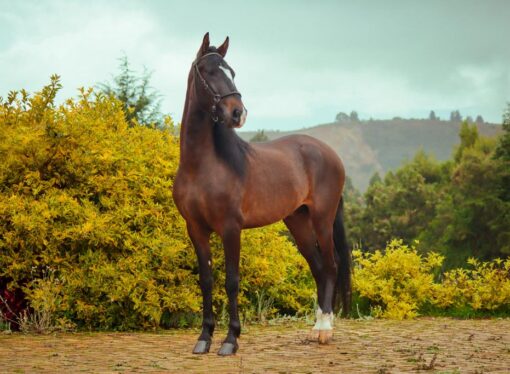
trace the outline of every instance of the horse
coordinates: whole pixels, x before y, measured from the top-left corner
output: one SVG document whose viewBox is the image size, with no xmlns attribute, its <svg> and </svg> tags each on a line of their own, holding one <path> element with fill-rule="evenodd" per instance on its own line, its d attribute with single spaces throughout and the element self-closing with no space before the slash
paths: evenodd
<svg viewBox="0 0 510 374">
<path fill-rule="evenodd" d="M 201 333 L 193 350 L 195 354 L 209 353 L 215 325 L 212 303 L 213 280 L 211 251 L 209 241 L 212 231 L 220 237 L 224 248 L 226 279 L 225 286 L 228 297 L 229 322 L 227 335 L 218 352 L 219 356 L 237 353 L 241 327 L 238 312 L 239 271 L 241 230 L 269 225 L 282 219 L 295 240 L 298 249 L 308 263 L 317 286 L 318 307 L 316 313 L 316 321 L 310 337 L 321 344 L 327 344 L 332 338 L 334 311 L 339 305 L 337 294 L 341 297 L 342 313 L 345 317 L 349 312 L 351 301 L 351 254 L 344 229 L 342 193 L 345 179 L 345 169 L 339 157 L 330 147 L 315 138 L 303 135 L 291 135 L 267 142 L 252 144 L 245 142 L 236 134 L 235 129 L 243 127 L 248 112 L 234 83 L 235 72 L 225 60 L 229 44 L 229 37 L 218 47 L 211 46 L 207 32 L 189 71 L 180 135 L 180 161 L 174 182 L 173 195 L 176 206 L 186 222 L 187 231 L 198 259 L 199 281 L 203 299 L 203 316 Z"/>
</svg>

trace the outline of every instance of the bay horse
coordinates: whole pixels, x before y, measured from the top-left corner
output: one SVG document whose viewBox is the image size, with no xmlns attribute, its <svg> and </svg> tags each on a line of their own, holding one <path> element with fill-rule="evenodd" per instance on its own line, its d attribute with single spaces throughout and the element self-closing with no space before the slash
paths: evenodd
<svg viewBox="0 0 510 374">
<path fill-rule="evenodd" d="M 209 353 L 215 323 L 212 304 L 213 275 L 209 239 L 213 231 L 221 238 L 224 248 L 229 319 L 228 333 L 217 354 L 222 355 L 235 354 L 238 348 L 237 340 L 241 331 L 237 300 L 239 284 L 240 238 L 242 229 L 264 226 L 283 220 L 296 242 L 298 249 L 308 263 L 317 286 L 318 306 L 315 325 L 312 330 L 311 337 L 323 345 L 332 339 L 333 308 L 338 305 L 335 294 L 341 297 L 343 316 L 349 312 L 351 300 L 351 256 L 344 229 L 342 196 L 345 174 L 342 162 L 333 150 L 321 141 L 305 135 L 290 135 L 267 143 L 250 144 L 242 140 L 233 129 L 242 127 L 246 119 L 247 111 L 234 83 L 234 71 L 224 60 L 229 44 L 229 38 L 218 48 L 209 45 L 209 34 L 206 33 L 188 76 L 187 90 L 180 133 L 180 163 L 174 182 L 173 195 L 177 208 L 186 221 L 187 230 L 198 258 L 200 286 L 203 298 L 203 316 L 202 331 L 192 353 Z"/>
</svg>

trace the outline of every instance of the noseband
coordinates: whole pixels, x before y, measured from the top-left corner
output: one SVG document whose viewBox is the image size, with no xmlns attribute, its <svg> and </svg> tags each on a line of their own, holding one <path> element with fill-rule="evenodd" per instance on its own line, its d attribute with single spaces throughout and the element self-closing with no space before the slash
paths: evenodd
<svg viewBox="0 0 510 374">
<path fill-rule="evenodd" d="M 219 118 L 217 112 L 217 106 L 221 100 L 229 96 L 235 95 L 239 95 L 241 98 L 241 93 L 237 91 L 232 91 L 225 94 L 221 94 L 214 89 L 206 80 L 199 71 L 198 64 L 201 60 L 208 56 L 216 55 L 221 57 L 222 61 L 231 72 L 233 77 L 235 76 L 235 72 L 226 62 L 221 54 L 215 52 L 211 52 L 204 55 L 197 59 L 193 62 L 194 72 L 201 82 L 204 88 L 211 96 L 213 100 L 213 104 L 211 108 L 211 115 L 214 122 L 218 122 Z"/>
</svg>

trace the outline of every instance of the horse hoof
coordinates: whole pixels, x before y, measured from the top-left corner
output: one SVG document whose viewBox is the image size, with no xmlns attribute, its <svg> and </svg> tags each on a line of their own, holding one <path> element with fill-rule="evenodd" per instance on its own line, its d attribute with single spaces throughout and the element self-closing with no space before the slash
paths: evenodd
<svg viewBox="0 0 510 374">
<path fill-rule="evenodd" d="M 218 355 L 222 356 L 226 356 L 235 354 L 236 353 L 238 349 L 238 345 L 237 343 L 233 344 L 232 343 L 224 342 L 221 347 L 219 351 L 218 350 Z"/>
<path fill-rule="evenodd" d="M 317 341 L 319 337 L 319 330 L 313 329 L 309 332 L 308 339 L 310 341 Z"/>
<path fill-rule="evenodd" d="M 208 341 L 198 340 L 193 350 L 193 354 L 204 354 L 208 353 L 211 345 L 211 341 Z"/>
<path fill-rule="evenodd" d="M 331 342 L 333 337 L 333 333 L 332 330 L 320 330 L 319 333 L 318 340 L 319 344 L 327 344 Z"/>
</svg>

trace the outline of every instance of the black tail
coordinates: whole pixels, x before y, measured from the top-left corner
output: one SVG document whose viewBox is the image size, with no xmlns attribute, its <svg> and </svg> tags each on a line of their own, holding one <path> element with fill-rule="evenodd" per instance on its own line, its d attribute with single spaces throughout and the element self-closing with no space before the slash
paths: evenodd
<svg viewBox="0 0 510 374">
<path fill-rule="evenodd" d="M 337 211 L 333 227 L 333 234 L 335 249 L 335 257 L 338 271 L 337 274 L 335 312 L 338 312 L 339 306 L 339 301 L 341 301 L 342 309 L 342 316 L 346 317 L 350 314 L 352 293 L 351 288 L 351 270 L 352 264 L 351 255 L 351 251 L 348 244 L 343 219 L 343 196 L 339 205 Z"/>
</svg>

